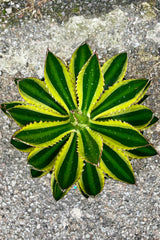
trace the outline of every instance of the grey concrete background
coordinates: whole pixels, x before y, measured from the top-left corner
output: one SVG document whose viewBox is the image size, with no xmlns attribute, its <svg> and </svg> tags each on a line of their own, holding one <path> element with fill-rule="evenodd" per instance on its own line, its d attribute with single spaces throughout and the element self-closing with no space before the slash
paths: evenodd
<svg viewBox="0 0 160 240">
<path fill-rule="evenodd" d="M 14 78 L 30 76 L 39 78 L 43 77 L 44 62 L 47 48 L 65 60 L 69 60 L 73 52 L 83 41 L 87 41 L 93 50 L 97 51 L 100 61 L 103 62 L 113 55 L 124 51 L 128 52 L 128 69 L 125 78 L 134 78 L 145 77 L 151 79 L 152 83 L 149 92 L 151 94 L 146 103 L 155 113 L 160 118 L 160 70 L 160 5 L 159 1 L 118 1 L 114 0 L 92 1 L 87 0 L 81 1 L 66 0 L 44 1 L 35 1 L 33 6 L 31 1 L 1 0 L 0 7 L 0 89 L 1 103 L 21 99 L 14 83 Z M 160 159 L 158 155 L 151 158 L 132 161 L 137 183 L 133 186 L 111 180 L 107 181 L 101 194 L 94 199 L 90 197 L 87 201 L 74 187 L 60 202 L 55 202 L 52 196 L 50 188 L 50 176 L 48 175 L 40 179 L 31 179 L 26 159 L 27 155 L 16 150 L 9 143 L 11 136 L 19 128 L 0 111 L 0 172 L 1 176 L 0 187 L 0 239 L 7 240 L 84 240 L 88 239 L 101 240 L 160 240 Z M 160 122 L 145 132 L 147 136 L 160 154 Z"/>
</svg>

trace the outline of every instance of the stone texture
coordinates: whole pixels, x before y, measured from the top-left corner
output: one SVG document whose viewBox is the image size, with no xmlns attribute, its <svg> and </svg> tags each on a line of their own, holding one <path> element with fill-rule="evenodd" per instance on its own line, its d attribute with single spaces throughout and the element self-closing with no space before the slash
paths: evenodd
<svg viewBox="0 0 160 240">
<path fill-rule="evenodd" d="M 20 11 L 27 7 L 29 1 L 5 0 L 0 3 L 1 12 L 0 17 L 0 94 L 2 103 L 20 99 L 14 80 L 15 77 L 25 77 L 29 76 L 42 78 L 45 59 L 47 48 L 66 61 L 70 59 L 72 53 L 83 41 L 87 41 L 93 50 L 96 50 L 102 63 L 113 55 L 124 51 L 128 52 L 128 67 L 126 78 L 136 78 L 145 77 L 151 79 L 152 83 L 149 91 L 150 95 L 145 104 L 156 112 L 156 116 L 160 117 L 160 82 L 159 78 L 160 62 L 160 47 L 159 6 L 158 1 L 93 1 L 67 1 L 47 1 L 42 5 L 35 5 L 35 9 L 16 15 L 16 11 Z M 7 240 L 27 239 L 32 240 L 63 240 L 101 239 L 108 240 L 160 240 L 160 211 L 159 207 L 160 193 L 159 156 L 138 160 L 133 160 L 132 163 L 137 181 L 135 186 L 128 185 L 111 180 L 106 182 L 103 192 L 94 199 L 90 198 L 86 200 L 79 193 L 77 188 L 73 188 L 61 201 L 55 203 L 50 190 L 50 176 L 48 175 L 40 179 L 31 179 L 26 161 L 27 155 L 12 148 L 9 142 L 12 135 L 18 128 L 16 124 L 0 112 L 0 172 L 1 176 L 0 189 L 0 224 L 1 228 L 0 239 Z M 158 123 L 144 133 L 147 136 L 160 154 L 160 124 Z M 42 16 L 33 14 L 38 8 Z M 7 10 L 12 8 L 12 12 Z M 41 1 L 35 1 L 36 4 Z"/>
</svg>

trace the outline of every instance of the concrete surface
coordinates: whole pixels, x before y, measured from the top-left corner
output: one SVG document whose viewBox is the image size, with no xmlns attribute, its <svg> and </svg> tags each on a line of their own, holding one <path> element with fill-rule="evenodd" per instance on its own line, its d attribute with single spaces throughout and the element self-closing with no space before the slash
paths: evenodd
<svg viewBox="0 0 160 240">
<path fill-rule="evenodd" d="M 145 77 L 151 79 L 152 83 L 149 92 L 151 94 L 146 103 L 160 118 L 160 73 L 160 6 L 159 1 L 118 1 L 114 0 L 92 1 L 59 0 L 51 1 L 36 1 L 33 9 L 30 1 L 13 1 L 3 0 L 0 4 L 0 89 L 1 103 L 21 99 L 14 83 L 14 78 L 31 76 L 41 78 L 43 74 L 44 62 L 47 48 L 65 60 L 69 60 L 73 52 L 83 41 L 87 41 L 93 50 L 97 51 L 101 62 L 118 53 L 124 51 L 128 52 L 128 69 L 125 78 L 134 78 Z M 101 194 L 94 199 L 85 200 L 74 187 L 60 202 L 55 202 L 52 196 L 50 188 L 50 176 L 48 175 L 40 179 L 31 179 L 26 160 L 27 155 L 16 150 L 9 143 L 11 136 L 19 128 L 0 111 L 0 172 L 1 176 L 0 189 L 0 224 L 1 228 L 0 239 L 5 240 L 84 240 L 88 239 L 99 240 L 160 240 L 160 159 L 158 155 L 151 158 L 139 160 L 133 160 L 132 164 L 136 175 L 137 185 L 133 186 L 111 180 L 107 181 Z M 160 123 L 158 123 L 145 132 L 147 136 L 160 154 Z"/>
</svg>

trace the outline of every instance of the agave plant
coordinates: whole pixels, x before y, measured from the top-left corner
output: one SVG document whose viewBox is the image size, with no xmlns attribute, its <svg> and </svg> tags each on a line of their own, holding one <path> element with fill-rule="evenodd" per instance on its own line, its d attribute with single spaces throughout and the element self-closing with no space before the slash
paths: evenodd
<svg viewBox="0 0 160 240">
<path fill-rule="evenodd" d="M 148 157 L 158 154 L 153 147 L 142 134 L 143 130 L 149 127 L 158 120 L 150 109 L 140 103 L 147 97 L 146 92 L 151 82 L 146 79 L 136 79 L 124 80 L 124 76 L 127 68 L 127 53 L 121 53 L 111 58 L 101 67 L 96 53 L 92 53 L 92 49 L 84 42 L 73 54 L 69 66 L 65 65 L 65 63 L 48 50 L 47 54 L 44 72 L 44 81 L 34 78 L 28 78 L 15 80 L 19 90 L 19 93 L 25 101 L 19 101 L 1 104 L 1 108 L 5 114 L 14 119 L 21 128 L 13 136 L 10 143 L 20 151 L 29 152 L 28 161 L 32 177 L 41 177 L 51 172 L 51 186 L 53 197 L 57 200 L 61 199 L 70 189 L 76 183 L 80 191 L 86 198 L 90 196 L 95 196 L 100 193 L 104 185 L 105 179 L 112 178 L 126 183 L 135 184 L 135 179 L 132 167 L 130 162 L 130 158 L 139 158 Z"/>
</svg>

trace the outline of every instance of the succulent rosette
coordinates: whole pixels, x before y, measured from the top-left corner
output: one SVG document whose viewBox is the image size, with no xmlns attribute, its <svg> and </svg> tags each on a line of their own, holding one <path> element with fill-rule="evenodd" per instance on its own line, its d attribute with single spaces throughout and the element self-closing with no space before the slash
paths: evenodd
<svg viewBox="0 0 160 240">
<path fill-rule="evenodd" d="M 124 80 L 124 76 L 127 68 L 127 53 L 121 53 L 113 57 L 106 62 L 101 67 L 96 53 L 92 53 L 92 51 L 88 45 L 84 43 L 74 52 L 69 65 L 64 64 L 64 62 L 49 51 L 47 53 L 44 71 L 44 81 L 34 78 L 26 78 L 17 80 L 16 83 L 20 94 L 24 100 L 8 103 L 1 104 L 1 109 L 10 117 L 12 117 L 21 128 L 13 136 L 10 143 L 20 151 L 29 152 L 28 161 L 32 177 L 41 177 L 51 172 L 51 187 L 53 195 L 56 200 L 60 199 L 66 194 L 73 184 L 77 184 L 80 191 L 85 197 L 95 196 L 101 192 L 106 178 L 112 178 L 126 183 L 135 184 L 135 179 L 132 167 L 130 162 L 130 158 L 140 158 L 153 156 L 158 153 L 142 134 L 143 130 L 149 127 L 158 120 L 150 109 L 140 103 L 147 97 L 146 92 L 151 82 L 146 79 L 136 79 Z"/>
</svg>

